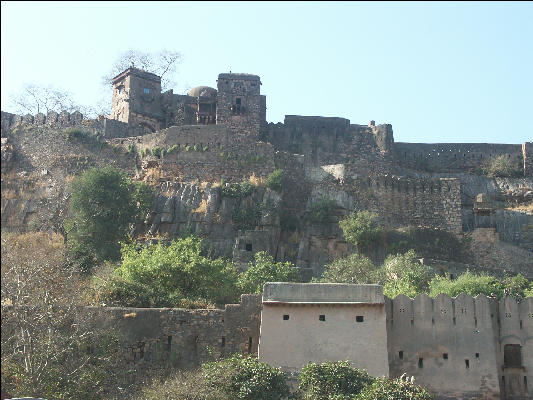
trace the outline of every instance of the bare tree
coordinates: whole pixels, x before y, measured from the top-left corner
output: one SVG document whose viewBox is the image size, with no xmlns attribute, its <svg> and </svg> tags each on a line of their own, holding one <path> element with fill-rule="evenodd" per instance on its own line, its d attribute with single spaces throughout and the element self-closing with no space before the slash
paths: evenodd
<svg viewBox="0 0 533 400">
<path fill-rule="evenodd" d="M 86 328 L 91 325 L 83 322 L 86 317 L 82 306 L 83 282 L 66 262 L 63 242 L 59 235 L 51 237 L 44 233 L 33 233 L 21 235 L 2 233 L 2 250 L 1 279 L 2 324 L 1 333 L 2 387 L 15 396 L 25 395 L 44 396 L 48 398 L 95 399 L 105 397 L 106 384 L 114 375 L 111 365 L 115 360 L 109 351 L 97 353 L 89 350 L 95 341 L 102 338 L 102 333 Z"/>
<path fill-rule="evenodd" d="M 82 108 L 74 102 L 70 93 L 52 87 L 35 84 L 26 84 L 21 92 L 11 97 L 11 102 L 19 114 L 28 114 L 47 113 L 51 111 L 59 112 L 64 111 L 72 112 Z"/>
<path fill-rule="evenodd" d="M 164 50 L 157 52 L 146 52 L 138 50 L 128 50 L 120 54 L 110 70 L 104 77 L 104 82 L 107 86 L 115 76 L 132 66 L 155 74 L 161 77 L 162 90 L 166 90 L 170 88 L 175 84 L 174 77 L 177 67 L 182 58 L 179 52 Z"/>
</svg>

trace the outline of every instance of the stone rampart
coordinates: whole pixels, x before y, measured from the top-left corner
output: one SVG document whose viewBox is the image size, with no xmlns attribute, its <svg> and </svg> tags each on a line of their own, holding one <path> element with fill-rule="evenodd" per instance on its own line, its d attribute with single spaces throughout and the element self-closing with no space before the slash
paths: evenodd
<svg viewBox="0 0 533 400">
<path fill-rule="evenodd" d="M 430 172 L 466 172 L 480 167 L 486 162 L 496 157 L 504 155 L 514 160 L 518 163 L 522 154 L 522 145 L 518 144 L 497 144 L 475 143 L 438 143 L 432 144 L 395 142 L 394 149 L 396 160 L 399 165 L 408 168 L 423 170 Z"/>
<path fill-rule="evenodd" d="M 1 111 L 1 123 L 2 131 L 8 131 L 13 129 L 17 126 L 24 125 L 29 125 L 53 127 L 63 127 L 81 124 L 84 116 L 78 110 L 71 113 L 64 111 L 58 113 L 54 111 L 51 111 L 46 114 L 39 113 L 34 116 L 29 114 L 22 116 Z"/>
<path fill-rule="evenodd" d="M 529 177 L 533 177 L 533 142 L 525 142 L 522 146 L 522 150 L 524 166 L 524 176 Z"/>
<path fill-rule="evenodd" d="M 101 307 L 87 309 L 88 319 L 100 329 L 111 328 L 121 335 L 125 357 L 131 368 L 136 368 L 138 371 L 170 367 L 179 368 L 190 368 L 232 353 L 257 354 L 259 335 L 261 300 L 260 295 L 243 295 L 239 304 L 226 305 L 224 309 L 208 309 L 136 308 Z"/>
</svg>

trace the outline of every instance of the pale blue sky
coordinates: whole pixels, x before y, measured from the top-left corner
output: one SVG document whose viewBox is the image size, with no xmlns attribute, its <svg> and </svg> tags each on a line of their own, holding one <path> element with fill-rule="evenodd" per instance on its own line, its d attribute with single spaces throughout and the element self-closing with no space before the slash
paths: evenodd
<svg viewBox="0 0 533 400">
<path fill-rule="evenodd" d="M 200 85 L 216 86 L 217 75 L 222 72 L 244 72 L 260 75 L 263 84 L 261 90 L 267 97 L 267 121 L 282 122 L 285 114 L 334 116 L 348 118 L 353 123 L 365 124 L 369 121 L 392 124 L 396 141 L 419 142 L 469 142 L 520 143 L 533 140 L 532 118 L 533 114 L 533 2 L 383 3 L 328 2 L 266 3 L 227 2 L 205 3 L 166 2 L 74 3 L 61 2 L 29 3 L 1 2 L 1 109 L 9 112 L 8 99 L 27 83 L 49 84 L 70 92 L 78 102 L 87 105 L 95 104 L 102 96 L 101 78 L 108 71 L 120 52 L 129 49 L 152 51 L 164 49 L 181 51 L 183 58 L 178 70 L 176 92 L 182 93 L 188 88 Z"/>
</svg>

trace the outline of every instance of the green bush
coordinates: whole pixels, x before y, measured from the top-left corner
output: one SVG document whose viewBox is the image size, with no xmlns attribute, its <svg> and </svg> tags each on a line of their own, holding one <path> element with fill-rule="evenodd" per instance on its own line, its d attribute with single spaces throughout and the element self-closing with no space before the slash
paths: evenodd
<svg viewBox="0 0 533 400">
<path fill-rule="evenodd" d="M 429 284 L 430 296 L 434 297 L 442 293 L 449 295 L 451 297 L 455 297 L 461 293 L 465 293 L 473 297 L 479 294 L 484 294 L 490 297 L 496 297 L 501 298 L 504 294 L 504 284 L 496 278 L 492 276 L 484 274 L 475 274 L 467 271 L 452 281 L 449 277 L 435 276 Z"/>
<path fill-rule="evenodd" d="M 372 384 L 364 388 L 360 394 L 353 399 L 355 400 L 431 400 L 435 398 L 425 388 L 415 385 L 411 380 L 404 376 L 394 379 L 380 378 L 376 379 Z"/>
<path fill-rule="evenodd" d="M 243 198 L 248 196 L 252 194 L 255 188 L 255 186 L 249 181 L 244 181 L 240 183 L 232 183 L 222 186 L 222 195 L 227 197 L 236 198 Z"/>
<path fill-rule="evenodd" d="M 368 249 L 373 243 L 382 243 L 382 229 L 378 227 L 377 220 L 377 215 L 368 211 L 362 211 L 358 212 L 354 211 L 345 218 L 339 222 L 339 224 L 347 241 L 355 246 L 359 249 Z"/>
<path fill-rule="evenodd" d="M 284 178 L 284 171 L 281 169 L 277 169 L 271 173 L 267 178 L 266 183 L 267 188 L 277 191 L 281 191 L 283 186 Z"/>
<path fill-rule="evenodd" d="M 170 146 L 167 151 L 167 154 L 170 154 L 174 152 L 179 150 L 179 146 L 175 144 L 175 145 Z"/>
<path fill-rule="evenodd" d="M 262 214 L 261 208 L 253 204 L 248 204 L 242 205 L 242 204 L 233 208 L 231 219 L 237 230 L 252 230 L 259 224 Z"/>
<path fill-rule="evenodd" d="M 163 148 L 158 146 L 155 147 L 151 149 L 151 153 L 154 157 L 161 158 L 162 156 Z"/>
<path fill-rule="evenodd" d="M 235 355 L 229 358 L 220 361 L 203 364 L 202 368 L 204 379 L 207 385 L 223 394 L 223 397 L 218 397 L 219 399 L 264 400 L 277 400 L 286 399 L 289 395 L 289 388 L 287 384 L 285 374 L 279 369 L 262 362 L 251 356 Z"/>
<path fill-rule="evenodd" d="M 519 177 L 523 176 L 523 166 L 517 161 L 511 158 L 507 155 L 502 155 L 491 159 L 481 166 L 482 170 L 487 176 L 492 177 Z"/>
<path fill-rule="evenodd" d="M 310 221 L 315 224 L 327 224 L 337 205 L 336 201 L 332 199 L 327 197 L 323 197 L 323 198 L 315 202 L 311 205 L 310 212 Z"/>
<path fill-rule="evenodd" d="M 289 262 L 274 262 L 273 257 L 266 252 L 257 252 L 254 256 L 255 262 L 250 264 L 248 269 L 244 272 L 240 274 L 237 281 L 237 285 L 241 293 L 262 293 L 265 282 L 297 282 L 299 278 L 298 270 Z"/>
<path fill-rule="evenodd" d="M 340 361 L 338 362 L 325 362 L 321 364 L 309 363 L 303 367 L 301 372 L 298 377 L 299 388 L 303 395 L 304 399 L 314 400 L 345 399 L 352 398 L 363 390 L 364 387 L 372 383 L 374 379 L 365 371 L 357 369 L 352 367 L 349 361 Z"/>
<path fill-rule="evenodd" d="M 380 270 L 381 280 L 383 284 L 383 293 L 390 298 L 393 298 L 400 294 L 403 294 L 412 298 L 421 293 L 427 292 L 429 282 L 431 278 L 431 271 L 427 266 L 420 264 L 416 258 L 416 254 L 412 249 L 406 253 L 388 256 L 385 260 L 383 265 Z"/>
<path fill-rule="evenodd" d="M 322 282 L 346 283 L 353 284 L 363 284 L 376 283 L 379 279 L 378 275 L 379 271 L 370 259 L 360 254 L 356 253 L 348 256 L 348 257 L 335 260 L 331 263 L 326 265 L 322 277 L 319 281 Z"/>
<path fill-rule="evenodd" d="M 503 282 L 504 288 L 504 294 L 516 298 L 527 297 L 528 291 L 533 289 L 533 282 L 531 282 L 521 274 L 519 274 L 513 277 L 509 277 L 505 278 Z M 531 294 L 529 297 L 532 297 Z"/>
<path fill-rule="evenodd" d="M 122 248 L 122 264 L 114 271 L 113 278 L 100 289 L 100 301 L 109 305 L 133 307 L 178 307 L 188 300 L 206 304 L 214 303 L 223 304 L 235 301 L 237 296 L 236 285 L 237 273 L 234 266 L 220 258 L 213 260 L 202 255 L 202 239 L 193 236 L 172 241 L 168 246 L 158 243 L 139 247 L 134 244 L 124 244 Z"/>
<path fill-rule="evenodd" d="M 130 143 L 128 146 L 128 153 L 132 154 L 132 155 L 136 154 L 137 150 L 136 146 L 134 144 Z"/>
<path fill-rule="evenodd" d="M 88 135 L 87 134 L 86 132 L 78 128 L 69 128 L 62 131 L 63 134 L 68 140 L 79 139 L 84 137 Z"/>
</svg>

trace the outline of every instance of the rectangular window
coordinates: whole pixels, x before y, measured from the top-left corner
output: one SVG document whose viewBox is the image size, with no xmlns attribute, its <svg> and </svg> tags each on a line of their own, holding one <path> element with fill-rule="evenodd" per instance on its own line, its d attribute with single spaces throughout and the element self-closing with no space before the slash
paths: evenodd
<svg viewBox="0 0 533 400">
<path fill-rule="evenodd" d="M 418 366 L 419 368 L 423 368 L 423 358 L 419 358 L 418 361 Z"/>
<path fill-rule="evenodd" d="M 319 315 L 319 321 L 325 321 L 325 315 Z"/>
<path fill-rule="evenodd" d="M 448 358 L 448 353 L 443 353 L 443 359 L 447 360 Z"/>
<path fill-rule="evenodd" d="M 466 369 L 469 369 L 469 359 L 465 359 L 465 365 Z"/>
<path fill-rule="evenodd" d="M 245 247 L 246 251 L 252 251 L 252 243 L 246 243 Z"/>
<path fill-rule="evenodd" d="M 475 354 L 476 358 L 479 358 L 479 353 L 477 353 Z"/>
<path fill-rule="evenodd" d="M 241 98 L 236 98 L 236 105 L 239 105 L 240 107 L 241 103 Z"/>
<path fill-rule="evenodd" d="M 399 359 L 403 359 L 403 351 L 399 351 L 398 353 L 399 357 Z"/>
<path fill-rule="evenodd" d="M 508 344 L 504 346 L 504 367 L 509 368 L 519 368 L 522 366 L 521 351 L 521 346 L 517 344 Z"/>
<path fill-rule="evenodd" d="M 363 322 L 364 320 L 364 316 L 356 316 L 356 322 Z"/>
<path fill-rule="evenodd" d="M 221 347 L 225 347 L 225 337 L 222 337 L 221 340 Z"/>
<path fill-rule="evenodd" d="M 149 94 L 150 93 L 150 89 L 148 88 L 144 88 L 144 94 Z"/>
<path fill-rule="evenodd" d="M 248 348 L 248 353 L 250 354 L 252 353 L 252 349 L 253 341 L 252 337 L 249 337 Z"/>
<path fill-rule="evenodd" d="M 289 315 L 283 315 L 283 320 L 289 320 Z"/>
</svg>

